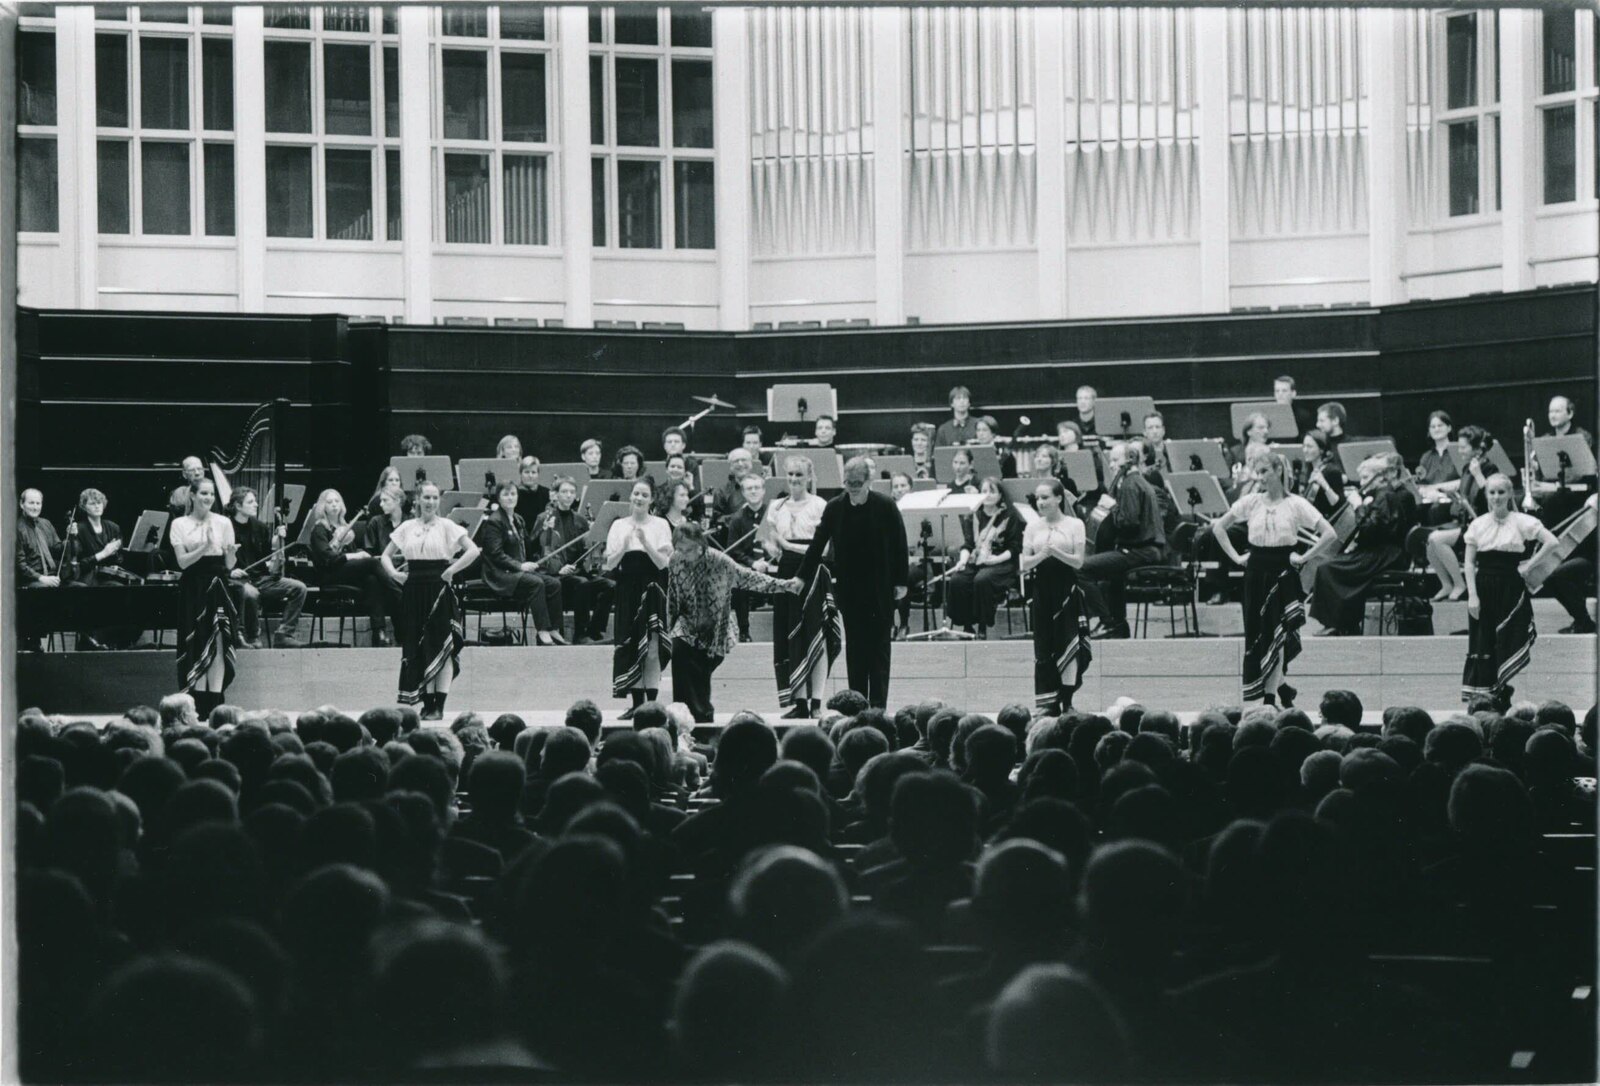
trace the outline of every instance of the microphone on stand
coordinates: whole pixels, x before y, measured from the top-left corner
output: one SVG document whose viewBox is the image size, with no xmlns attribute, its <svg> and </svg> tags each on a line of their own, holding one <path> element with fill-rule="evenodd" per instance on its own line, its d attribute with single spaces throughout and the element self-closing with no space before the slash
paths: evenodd
<svg viewBox="0 0 1600 1086">
<path fill-rule="evenodd" d="M 1120 413 L 1120 420 L 1121 428 L 1124 433 L 1132 433 L 1132 428 L 1131 424 L 1132 420 L 1131 413 L 1125 410 Z"/>
<path fill-rule="evenodd" d="M 803 422 L 808 411 L 808 401 L 805 397 L 800 397 L 797 401 L 796 408 Z"/>
</svg>

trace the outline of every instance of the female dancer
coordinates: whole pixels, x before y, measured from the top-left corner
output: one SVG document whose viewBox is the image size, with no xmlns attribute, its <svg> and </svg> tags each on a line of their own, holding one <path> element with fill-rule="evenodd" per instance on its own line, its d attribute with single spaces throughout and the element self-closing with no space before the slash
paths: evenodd
<svg viewBox="0 0 1600 1086">
<path fill-rule="evenodd" d="M 384 568 L 379 559 L 364 549 L 348 550 L 360 529 L 361 520 L 346 523 L 344 502 L 338 491 L 329 488 L 320 494 L 310 516 L 312 526 L 309 543 L 313 565 L 323 587 L 352 587 L 360 592 L 368 610 L 373 646 L 386 646 L 392 644 L 384 629 L 388 590 Z"/>
<path fill-rule="evenodd" d="M 1258 485 L 1211 525 L 1219 545 L 1236 565 L 1245 566 L 1242 602 L 1246 641 L 1243 668 L 1243 698 L 1292 707 L 1297 690 L 1285 681 L 1287 664 L 1300 653 L 1299 630 L 1305 623 L 1304 592 L 1298 568 L 1333 544 L 1338 539 L 1332 526 L 1306 499 L 1288 492 L 1288 464 L 1282 455 L 1267 452 L 1252 459 L 1252 472 Z M 1248 557 L 1237 550 L 1227 530 L 1241 520 L 1247 525 Z M 1318 541 L 1302 555 L 1293 551 L 1302 532 L 1317 532 Z"/>
<path fill-rule="evenodd" d="M 1427 552 L 1431 569 L 1440 580 L 1441 586 L 1433 600 L 1460 600 L 1467 592 L 1468 586 L 1454 552 L 1462 537 L 1463 527 L 1487 510 L 1485 491 L 1488 477 L 1492 468 L 1486 471 L 1484 464 L 1495 440 L 1488 431 L 1480 427 L 1469 425 L 1461 428 L 1458 435 L 1458 447 L 1461 454 L 1469 459 L 1455 486 L 1444 484 L 1439 487 L 1442 492 L 1451 493 L 1456 524 L 1430 532 L 1427 542 Z"/>
<path fill-rule="evenodd" d="M 197 714 L 205 716 L 222 701 L 225 690 L 234 677 L 238 618 L 227 588 L 230 571 L 237 562 L 238 548 L 230 520 L 213 512 L 216 496 L 213 481 L 204 477 L 190 489 L 187 514 L 172 521 L 168 534 L 181 572 L 177 638 L 177 668 L 180 687 L 193 695 Z"/>
<path fill-rule="evenodd" d="M 1034 503 L 1041 517 L 1024 530 L 1020 561 L 1020 570 L 1030 573 L 1030 591 L 1033 614 L 1035 668 L 1035 703 L 1038 714 L 1061 715 L 1072 709 L 1072 701 L 1092 658 L 1088 616 L 1076 573 L 1085 559 L 1086 540 L 1083 522 L 1068 512 L 1065 489 L 1058 478 L 1041 479 L 1034 489 Z"/>
<path fill-rule="evenodd" d="M 631 719 L 641 703 L 657 698 L 661 669 L 670 659 L 670 646 L 665 636 L 667 570 L 673 551 L 670 525 L 650 512 L 655 489 L 648 477 L 635 480 L 630 496 L 631 514 L 612 523 L 606 545 L 604 566 L 616 582 L 613 666 L 613 697 L 632 696 L 632 706 L 621 714 L 621 719 Z"/>
<path fill-rule="evenodd" d="M 755 571 L 784 579 L 797 576 L 827 504 L 814 493 L 813 464 L 809 457 L 791 456 L 783 461 L 788 493 L 770 503 L 762 535 L 769 559 L 754 566 Z M 811 718 L 820 713 L 827 668 L 807 650 L 811 639 L 802 639 L 804 632 L 802 602 L 783 595 L 773 598 L 773 657 L 780 704 L 792 707 L 783 717 L 787 719 Z M 804 667 L 808 660 L 818 666 Z"/>
<path fill-rule="evenodd" d="M 444 704 L 453 679 L 460 671 L 459 656 L 465 640 L 462 604 L 453 578 L 478 558 L 480 552 L 464 527 L 438 514 L 441 493 L 435 483 L 424 483 L 417 491 L 417 516 L 396 528 L 380 557 L 384 570 L 403 588 L 400 625 L 404 632 L 398 698 L 402 705 L 422 704 L 421 720 L 442 720 Z M 402 572 L 393 565 L 393 557 L 403 555 L 406 565 Z"/>
<path fill-rule="evenodd" d="M 973 536 L 964 552 L 965 557 L 947 577 L 947 599 L 950 619 L 970 633 L 975 631 L 979 639 L 986 639 L 988 628 L 993 625 L 996 609 L 1018 582 L 1018 561 L 1023 541 L 1023 521 L 1004 499 L 999 480 L 991 476 L 981 482 L 982 503 L 974 515 Z"/>
<path fill-rule="evenodd" d="M 688 706 L 696 723 L 712 723 L 714 711 L 710 696 L 712 674 L 737 643 L 730 617 L 734 589 L 763 594 L 797 593 L 802 585 L 797 577 L 781 581 L 738 564 L 724 553 L 708 548 L 704 528 L 691 520 L 675 528 L 668 594 L 667 619 L 672 642 L 671 661 L 675 699 Z M 838 619 L 835 613 L 832 637 L 829 641 L 830 659 L 837 654 L 839 644 Z M 826 584 L 826 572 L 819 565 L 818 572 Z"/>
<path fill-rule="evenodd" d="M 628 445 L 619 449 L 616 455 L 611 474 L 613 478 L 631 481 L 642 476 L 644 459 L 641 451 L 636 446 Z"/>
<path fill-rule="evenodd" d="M 1508 681 L 1528 665 L 1536 634 L 1530 595 L 1522 576 L 1522 559 L 1527 543 L 1537 539 L 1539 546 L 1534 561 L 1559 542 L 1536 517 L 1512 509 L 1513 484 L 1504 474 L 1491 474 L 1483 485 L 1489 511 L 1473 519 L 1464 531 L 1465 551 L 1464 573 L 1469 613 L 1468 646 L 1462 685 L 1463 701 L 1486 694 L 1508 709 L 1513 690 Z"/>
</svg>

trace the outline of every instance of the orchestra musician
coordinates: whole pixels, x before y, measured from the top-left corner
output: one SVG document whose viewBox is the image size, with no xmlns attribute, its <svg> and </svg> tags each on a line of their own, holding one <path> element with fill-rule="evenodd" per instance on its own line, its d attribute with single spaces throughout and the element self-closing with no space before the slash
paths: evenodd
<svg viewBox="0 0 1600 1086">
<path fill-rule="evenodd" d="M 915 468 L 915 477 L 919 479 L 934 479 L 936 471 L 933 454 L 934 428 L 931 424 L 920 422 L 913 425 L 910 432 L 910 442 L 911 454 Z"/>
<path fill-rule="evenodd" d="M 214 482 L 203 477 L 192 487 L 185 515 L 170 523 L 169 532 L 177 565 L 182 572 L 179 583 L 181 598 L 177 619 L 177 669 L 180 689 L 193 695 L 197 714 L 205 717 L 220 703 L 235 674 L 235 648 L 238 629 L 237 614 L 227 588 L 230 572 L 235 567 L 239 550 L 230 520 L 213 512 L 216 496 Z"/>
<path fill-rule="evenodd" d="M 381 498 L 386 492 L 399 496 L 402 511 L 410 511 L 411 500 L 405 489 L 404 484 L 397 469 L 389 465 L 381 471 L 373 493 L 363 510 L 363 515 L 370 519 L 377 518 L 381 511 Z M 371 553 L 382 552 L 380 547 Z"/>
<path fill-rule="evenodd" d="M 1558 601 L 1573 621 L 1557 632 L 1564 634 L 1592 634 L 1596 632 L 1596 622 L 1587 609 L 1587 600 L 1595 584 L 1596 575 L 1595 540 L 1592 533 L 1546 578 L 1542 588 L 1545 593 Z M 1584 504 L 1593 510 L 1596 506 L 1597 496 L 1592 492 Z"/>
<path fill-rule="evenodd" d="M 767 510 L 766 484 L 762 476 L 754 470 L 749 470 L 736 478 L 741 494 L 740 504 L 729 514 L 725 524 L 726 552 L 732 560 L 755 569 L 757 561 L 762 561 L 764 553 L 757 528 L 765 521 Z M 733 595 L 733 606 L 738 628 L 739 641 L 746 643 L 751 641 L 749 618 L 752 597 L 749 593 L 736 589 Z"/>
<path fill-rule="evenodd" d="M 670 645 L 665 637 L 667 570 L 673 551 L 672 532 L 666 521 L 650 513 L 655 490 L 649 478 L 636 479 L 630 495 L 631 515 L 618 518 L 609 529 L 605 552 L 604 568 L 613 574 L 616 585 L 616 607 L 613 660 L 613 697 L 631 695 L 632 705 L 619 716 L 628 721 L 647 699 L 654 700 L 659 692 L 661 667 L 670 660 Z"/>
<path fill-rule="evenodd" d="M 361 526 L 361 520 L 346 522 L 344 501 L 337 490 L 327 489 L 320 494 L 310 514 L 312 526 L 309 542 L 312 561 L 321 587 L 350 587 L 357 590 L 366 606 L 371 625 L 372 645 L 388 646 L 393 644 L 385 629 L 385 614 L 388 603 L 389 587 L 383 564 L 366 549 L 350 549 Z"/>
<path fill-rule="evenodd" d="M 1083 431 L 1077 422 L 1070 420 L 1063 420 L 1057 423 L 1057 441 L 1061 451 L 1074 451 L 1083 447 Z"/>
<path fill-rule="evenodd" d="M 698 519 L 703 515 L 704 497 L 696 489 L 695 478 L 690 469 L 688 458 L 681 453 L 668 454 L 665 463 L 665 480 L 658 489 L 658 514 L 665 515 L 665 511 L 673 508 L 676 503 L 675 486 L 682 483 L 689 498 L 684 508 L 690 519 Z"/>
<path fill-rule="evenodd" d="M 560 596 L 570 604 L 574 618 L 573 632 L 577 645 L 604 644 L 615 592 L 614 582 L 595 571 L 593 556 L 585 558 L 586 548 L 575 540 L 587 535 L 591 524 L 576 508 L 578 489 L 575 479 L 563 476 L 554 481 L 554 503 L 545 512 L 538 533 L 542 573 L 559 579 Z"/>
<path fill-rule="evenodd" d="M 850 687 L 863 694 L 874 708 L 886 707 L 892 654 L 891 630 L 895 612 L 894 602 L 907 594 L 908 544 L 903 520 L 893 499 L 869 489 L 874 466 L 870 458 L 858 456 L 844 464 L 844 493 L 828 502 L 798 574 L 808 595 L 815 590 L 817 569 L 830 542 L 834 550 L 834 594 L 845 630 L 847 670 Z"/>
<path fill-rule="evenodd" d="M 694 519 L 692 511 L 692 498 L 690 485 L 687 479 L 681 478 L 674 480 L 670 479 L 659 489 L 655 512 L 660 516 L 674 529 Z"/>
<path fill-rule="evenodd" d="M 386 486 L 376 497 L 377 511 L 362 522 L 360 536 L 361 546 L 368 554 L 381 555 L 386 548 L 394 530 L 405 521 L 412 504 L 409 495 Z M 402 614 L 401 601 L 402 585 L 391 579 L 384 569 L 384 585 L 387 597 L 386 609 L 393 618 L 397 638 L 403 638 L 404 633 L 399 627 Z"/>
<path fill-rule="evenodd" d="M 230 587 L 242 606 L 244 647 L 261 648 L 261 614 L 263 602 L 282 601 L 282 616 L 268 643 L 273 647 L 298 648 L 304 644 L 296 636 L 300 617 L 307 593 L 307 586 L 296 578 L 284 576 L 283 531 L 259 520 L 259 499 L 252 487 L 237 487 L 231 492 L 229 504 L 235 538 L 239 543 L 238 563 L 230 572 Z"/>
<path fill-rule="evenodd" d="M 661 441 L 665 458 L 669 463 L 674 456 L 680 456 L 684 458 L 685 469 L 693 490 L 698 476 L 698 459 L 688 453 L 688 438 L 684 429 L 677 426 L 670 426 L 663 431 Z"/>
<path fill-rule="evenodd" d="M 1157 463 L 1166 463 L 1166 449 L 1167 433 L 1163 414 L 1158 411 L 1151 411 L 1142 419 L 1143 438 L 1147 447 L 1152 453 Z"/>
<path fill-rule="evenodd" d="M 183 482 L 169 494 L 167 501 L 168 524 L 186 514 L 188 508 L 193 487 L 206 475 L 204 463 L 199 457 L 189 456 L 181 460 L 180 469 Z M 176 569 L 176 562 L 170 539 L 170 533 L 166 533 L 157 551 L 161 567 L 167 569 Z"/>
<path fill-rule="evenodd" d="M 996 438 L 997 420 L 991 415 L 985 415 L 977 418 L 975 422 L 975 433 L 972 444 L 979 445 L 996 446 Z M 1015 478 L 1017 474 L 1016 461 L 1014 454 L 1006 448 L 997 447 L 997 457 L 1000 463 L 1000 478 Z"/>
<path fill-rule="evenodd" d="M 1236 565 L 1246 567 L 1242 601 L 1245 632 L 1242 699 L 1292 707 L 1297 690 L 1286 682 L 1287 666 L 1300 652 L 1299 630 L 1304 624 L 1304 596 L 1299 568 L 1337 542 L 1335 529 L 1306 499 L 1290 492 L 1288 462 L 1279 454 L 1265 451 L 1250 460 L 1256 486 L 1210 526 L 1216 542 Z M 1229 530 L 1242 521 L 1246 525 L 1247 555 L 1239 552 Z M 1300 534 L 1315 532 L 1318 540 L 1305 555 L 1294 552 Z"/>
<path fill-rule="evenodd" d="M 724 525 L 743 502 L 741 481 L 744 476 L 755 471 L 755 462 L 749 450 L 741 446 L 729 451 L 727 459 L 729 474 L 728 481 L 705 501 L 711 513 L 712 528 L 717 529 Z M 726 536 L 724 542 L 730 542 L 736 536 Z"/>
<path fill-rule="evenodd" d="M 1004 498 L 998 477 L 984 478 L 980 486 L 982 500 L 970 523 L 964 521 L 964 530 L 969 536 L 962 558 L 947 576 L 947 597 L 950 620 L 969 633 L 975 633 L 979 639 L 987 639 L 987 629 L 993 625 L 997 609 L 1017 585 L 1023 537 L 1022 519 Z"/>
<path fill-rule="evenodd" d="M 771 467 L 766 461 L 763 455 L 763 432 L 759 426 L 752 424 L 743 428 L 741 440 L 742 447 L 750 453 L 754 469 L 761 473 L 765 477 L 769 477 L 772 471 Z"/>
<path fill-rule="evenodd" d="M 912 602 L 912 595 L 910 591 L 896 602 L 897 619 L 891 631 L 891 640 L 905 640 L 909 631 L 909 615 Z M 924 567 L 914 542 L 908 560 L 908 587 L 921 583 L 923 593 L 927 590 L 926 581 L 928 574 Z M 898 504 L 901 498 L 913 491 L 913 481 L 910 475 L 899 471 L 890 475 L 890 497 Z"/>
<path fill-rule="evenodd" d="M 1065 481 L 1060 452 L 1056 445 L 1046 444 L 1037 445 L 1032 452 L 1029 477 L 1041 479 L 1056 479 Z"/>
<path fill-rule="evenodd" d="M 401 629 L 404 633 L 397 699 L 403 705 L 422 704 L 421 720 L 440 720 L 452 680 L 460 671 L 460 655 L 465 642 L 463 607 L 454 578 L 479 558 L 479 549 L 463 526 L 438 515 L 441 494 L 437 485 L 429 481 L 417 489 L 417 515 L 398 526 L 379 559 L 388 575 L 403 586 Z M 395 568 L 393 559 L 398 555 L 405 559 L 405 569 Z M 501 485 L 514 494 L 516 488 L 509 480 Z"/>
<path fill-rule="evenodd" d="M 1430 412 L 1427 429 L 1430 445 L 1422 454 L 1413 476 L 1421 491 L 1425 504 L 1418 510 L 1421 523 L 1429 526 L 1440 525 L 1452 520 L 1452 505 L 1437 500 L 1459 485 L 1460 473 L 1450 452 L 1455 442 L 1454 424 L 1449 414 L 1441 410 Z"/>
<path fill-rule="evenodd" d="M 528 525 L 535 524 L 549 506 L 551 495 L 549 489 L 540 482 L 540 459 L 536 456 L 529 455 L 522 457 L 519 463 L 518 508 L 522 510 L 522 515 Z"/>
<path fill-rule="evenodd" d="M 1558 545 L 1555 536 L 1536 517 L 1513 510 L 1513 485 L 1507 476 L 1497 472 L 1488 476 L 1483 488 L 1488 511 L 1473 519 L 1464 532 L 1465 550 L 1464 565 L 1469 617 L 1467 653 L 1463 671 L 1462 698 L 1469 702 L 1476 696 L 1490 696 L 1502 712 L 1510 708 L 1512 691 L 1510 680 L 1528 665 L 1536 635 L 1531 599 L 1523 575 L 1528 563 L 1522 562 L 1527 544 L 1536 540 L 1540 546 L 1530 562 Z"/>
<path fill-rule="evenodd" d="M 1270 451 L 1269 433 L 1271 424 L 1264 413 L 1252 412 L 1246 418 L 1241 430 L 1239 443 L 1229 446 L 1228 452 L 1232 481 L 1230 497 L 1238 497 L 1240 487 L 1254 479 L 1248 464 L 1256 451 Z"/>
<path fill-rule="evenodd" d="M 973 472 L 972 455 L 964 448 L 957 448 L 952 457 L 952 477 L 948 485 L 951 493 L 960 493 L 975 494 L 979 492 L 979 486 Z"/>
<path fill-rule="evenodd" d="M 1344 495 L 1345 477 L 1338 457 L 1322 431 L 1313 429 L 1305 432 L 1302 439 L 1302 458 L 1297 467 L 1298 493 L 1312 504 L 1319 514 L 1331 522 L 1346 499 Z"/>
<path fill-rule="evenodd" d="M 836 420 L 832 417 L 827 415 L 821 415 L 815 419 L 813 445 L 819 448 L 833 449 L 837 433 Z"/>
<path fill-rule="evenodd" d="M 519 438 L 514 435 L 504 435 L 497 444 L 495 454 L 495 459 L 507 459 L 521 462 L 523 455 L 522 445 Z"/>
<path fill-rule="evenodd" d="M 1107 461 L 1113 476 L 1099 501 L 1103 519 L 1096 538 L 1099 550 L 1085 559 L 1081 572 L 1085 596 L 1090 610 L 1103 624 L 1094 637 L 1124 639 L 1131 636 L 1126 616 L 1125 585 L 1128 570 L 1161 562 L 1166 541 L 1155 491 L 1130 457 L 1138 449 L 1125 442 L 1112 443 Z"/>
<path fill-rule="evenodd" d="M 789 456 L 783 461 L 787 493 L 771 501 L 765 517 L 762 543 L 768 557 L 753 563 L 754 571 L 786 580 L 800 573 L 827 505 L 815 492 L 814 463 L 807 456 Z M 773 599 L 773 656 L 775 677 L 781 703 L 790 707 L 784 719 L 808 719 L 820 712 L 827 671 L 819 659 L 809 671 L 800 669 L 809 658 L 805 642 L 791 643 L 791 637 L 802 616 L 797 599 L 779 595 Z"/>
<path fill-rule="evenodd" d="M 644 457 L 641 451 L 634 445 L 625 445 L 618 450 L 612 469 L 611 478 L 630 481 L 640 478 L 643 472 Z"/>
<path fill-rule="evenodd" d="M 949 391 L 948 400 L 952 413 L 952 418 L 939 424 L 935 436 L 935 444 L 944 447 L 969 444 L 977 440 L 975 420 L 970 416 L 971 398 L 968 387 L 957 385 Z"/>
<path fill-rule="evenodd" d="M 418 434 L 405 435 L 400 440 L 400 454 L 404 456 L 427 456 L 431 451 L 431 443 L 425 436 Z"/>
<path fill-rule="evenodd" d="M 1075 403 L 1077 414 L 1077 428 L 1081 443 L 1091 444 L 1083 439 L 1096 438 L 1098 434 L 1095 413 L 1095 407 L 1097 399 L 1097 392 L 1092 386 L 1082 385 L 1075 391 Z"/>
<path fill-rule="evenodd" d="M 21 515 L 18 521 L 16 571 L 18 584 L 23 589 L 48 589 L 60 587 L 71 580 L 70 576 L 64 576 L 61 567 L 64 545 L 52 523 L 42 515 L 43 493 L 34 487 L 22 491 L 20 502 Z M 20 638 L 23 648 L 30 651 L 39 651 L 42 646 L 40 637 L 30 631 Z"/>
<path fill-rule="evenodd" d="M 89 488 L 81 492 L 75 512 L 69 520 L 63 542 L 62 567 L 71 584 L 92 587 L 127 583 L 111 570 L 124 545 L 120 526 L 103 515 L 107 505 L 107 498 L 99 489 Z M 140 632 L 137 627 L 119 627 L 94 630 L 79 630 L 75 639 L 78 650 L 96 650 L 108 648 L 126 648 L 137 642 Z"/>
<path fill-rule="evenodd" d="M 1566 519 L 1582 506 L 1584 489 L 1591 494 L 1595 493 L 1597 480 L 1593 475 L 1577 479 L 1566 480 L 1567 486 L 1535 477 L 1532 482 L 1532 502 L 1525 501 L 1525 508 L 1532 506 L 1542 523 L 1552 528 Z M 1545 437 L 1577 436 L 1591 449 L 1591 453 L 1595 450 L 1594 438 L 1574 421 L 1573 402 L 1563 394 L 1552 397 L 1547 407 L 1548 429 L 1538 436 Z M 1574 483 L 1582 489 L 1573 489 Z"/>
<path fill-rule="evenodd" d="M 1493 468 L 1486 468 L 1487 457 L 1494 444 L 1494 438 L 1486 429 L 1468 424 L 1460 429 L 1457 440 L 1460 453 L 1469 459 L 1455 486 L 1442 484 L 1439 491 L 1453 494 L 1454 523 L 1429 533 L 1427 541 L 1427 553 L 1430 567 L 1441 583 L 1433 601 L 1459 600 L 1467 594 L 1468 586 L 1455 552 L 1461 540 L 1463 527 L 1487 510 L 1484 486 Z"/>
<path fill-rule="evenodd" d="M 520 488 L 510 480 L 499 482 L 496 491 L 498 509 L 482 517 L 478 530 L 483 555 L 482 576 L 484 581 L 496 595 L 528 610 L 534 622 L 537 643 L 544 646 L 568 644 L 562 634 L 562 585 L 560 579 L 541 570 L 539 563 L 531 559 L 528 548 L 530 536 L 525 520 L 517 511 L 520 506 Z"/>
<path fill-rule="evenodd" d="M 1327 437 L 1329 448 L 1335 452 L 1346 438 L 1345 427 L 1347 419 L 1347 413 L 1341 402 L 1331 401 L 1318 406 L 1315 427 Z"/>
<path fill-rule="evenodd" d="M 1358 524 L 1347 546 L 1348 552 L 1328 559 L 1317 570 L 1309 614 L 1325 627 L 1317 636 L 1360 634 L 1367 593 L 1379 575 L 1410 564 L 1403 542 L 1417 519 L 1415 498 L 1398 482 L 1401 465 L 1398 455 L 1390 454 L 1364 459 L 1359 468 L 1360 493 L 1368 500 L 1357 513 Z"/>
<path fill-rule="evenodd" d="M 736 589 L 754 593 L 799 593 L 801 584 L 797 577 L 782 581 L 743 566 L 708 546 L 703 527 L 689 520 L 674 529 L 668 582 L 666 623 L 672 643 L 671 658 L 674 698 L 688 706 L 696 723 L 712 723 L 715 711 L 710 698 L 712 675 L 737 643 L 729 622 L 732 592 Z"/>
<path fill-rule="evenodd" d="M 1092 659 L 1088 614 L 1077 576 L 1087 554 L 1084 524 L 1069 510 L 1067 492 L 1058 478 L 1041 479 L 1034 490 L 1033 503 L 1041 516 L 1024 530 L 1019 569 L 1029 575 L 1035 662 L 1035 706 L 1039 713 L 1059 716 L 1071 711 L 1073 698 Z"/>
<path fill-rule="evenodd" d="M 591 480 L 596 479 L 606 479 L 611 477 L 610 471 L 603 466 L 603 449 L 602 444 L 597 438 L 588 438 L 583 441 L 580 447 L 580 461 L 587 466 Z"/>
<path fill-rule="evenodd" d="M 1274 402 L 1291 408 L 1297 433 L 1304 433 L 1314 427 L 1314 419 L 1311 413 L 1297 402 L 1297 384 L 1294 377 L 1287 375 L 1281 375 L 1274 378 L 1273 385 L 1273 398 Z"/>
</svg>

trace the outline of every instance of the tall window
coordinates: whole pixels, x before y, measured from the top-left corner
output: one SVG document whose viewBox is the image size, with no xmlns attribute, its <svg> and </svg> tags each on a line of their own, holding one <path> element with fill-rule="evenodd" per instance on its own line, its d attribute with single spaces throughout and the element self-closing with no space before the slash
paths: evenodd
<svg viewBox="0 0 1600 1086">
<path fill-rule="evenodd" d="M 398 240 L 400 215 L 397 21 L 388 9 L 349 4 L 320 6 L 286 5 L 267 7 L 265 53 L 267 229 L 268 236 L 350 242 Z"/>
<path fill-rule="evenodd" d="M 1581 193 L 1600 195 L 1600 168 L 1595 161 L 1600 135 L 1597 108 L 1596 69 L 1600 67 L 1593 12 L 1551 9 L 1542 12 L 1536 107 L 1536 119 L 1542 169 L 1542 203 L 1558 204 L 1576 201 Z"/>
<path fill-rule="evenodd" d="M 18 230 L 25 232 L 56 232 L 59 228 L 56 49 L 52 20 L 24 16 L 16 33 L 16 87 Z"/>
<path fill-rule="evenodd" d="M 1444 82 L 1439 119 L 1445 137 L 1441 142 L 1445 157 L 1446 203 L 1449 216 L 1471 215 L 1500 208 L 1499 154 L 1500 138 L 1500 99 L 1498 51 L 1498 14 L 1487 9 L 1448 15 L 1442 19 Z"/>
<path fill-rule="evenodd" d="M 711 14 L 688 7 L 662 8 L 590 9 L 590 76 L 594 245 L 622 248 L 710 249 L 715 246 L 711 37 Z"/>
<path fill-rule="evenodd" d="M 440 172 L 442 235 L 448 244 L 550 245 L 551 163 L 554 146 L 550 88 L 554 73 L 543 8 L 452 4 L 440 9 L 435 81 L 440 90 L 440 113 L 435 120 L 435 168 Z"/>
<path fill-rule="evenodd" d="M 153 236 L 232 236 L 235 230 L 233 45 L 230 10 L 179 5 L 95 5 L 96 133 L 99 233 Z"/>
</svg>

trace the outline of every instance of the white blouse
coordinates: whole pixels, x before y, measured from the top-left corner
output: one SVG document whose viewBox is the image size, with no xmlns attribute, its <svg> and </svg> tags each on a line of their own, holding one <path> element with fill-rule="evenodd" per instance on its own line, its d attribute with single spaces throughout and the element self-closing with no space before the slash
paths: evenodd
<svg viewBox="0 0 1600 1086">
<path fill-rule="evenodd" d="M 633 530 L 637 523 L 631 515 L 614 520 L 608 532 L 606 550 L 607 568 L 613 567 L 625 553 L 636 551 L 642 552 L 645 548 L 633 534 Z M 643 525 L 643 534 L 655 551 L 670 550 L 672 539 L 672 526 L 663 518 L 651 515 Z"/>
<path fill-rule="evenodd" d="M 1465 541 L 1475 546 L 1478 551 L 1497 551 L 1521 553 L 1527 542 L 1537 539 L 1541 523 L 1536 517 L 1516 511 L 1511 511 L 1504 521 L 1498 521 L 1492 512 L 1475 517 L 1466 530 Z"/>
<path fill-rule="evenodd" d="M 222 556 L 224 546 L 236 542 L 231 519 L 210 512 L 203 523 L 188 515 L 175 518 L 170 522 L 169 537 L 174 546 L 192 551 L 203 540 L 208 524 L 211 530 L 212 540 L 201 557 Z"/>
<path fill-rule="evenodd" d="M 1239 498 L 1230 509 L 1230 513 L 1235 519 L 1246 523 L 1248 543 L 1252 546 L 1265 547 L 1289 547 L 1295 545 L 1302 531 L 1316 532 L 1322 518 L 1309 501 L 1297 495 L 1287 495 L 1276 503 L 1269 502 L 1265 493 L 1256 491 Z"/>
<path fill-rule="evenodd" d="M 406 520 L 393 530 L 390 540 L 408 561 L 417 560 L 422 561 L 451 560 L 456 557 L 469 533 L 464 527 L 444 516 L 436 516 L 429 525 L 416 518 Z"/>
<path fill-rule="evenodd" d="M 1068 516 L 1053 524 L 1041 516 L 1024 528 L 1023 549 L 1025 553 L 1036 554 L 1042 553 L 1052 545 L 1059 545 L 1070 552 L 1084 553 L 1086 546 L 1086 535 L 1083 521 L 1075 517 Z"/>
<path fill-rule="evenodd" d="M 767 518 L 777 537 L 790 542 L 808 541 L 814 537 L 827 504 L 817 495 L 809 495 L 798 500 L 785 496 L 774 500 L 769 507 Z"/>
</svg>

